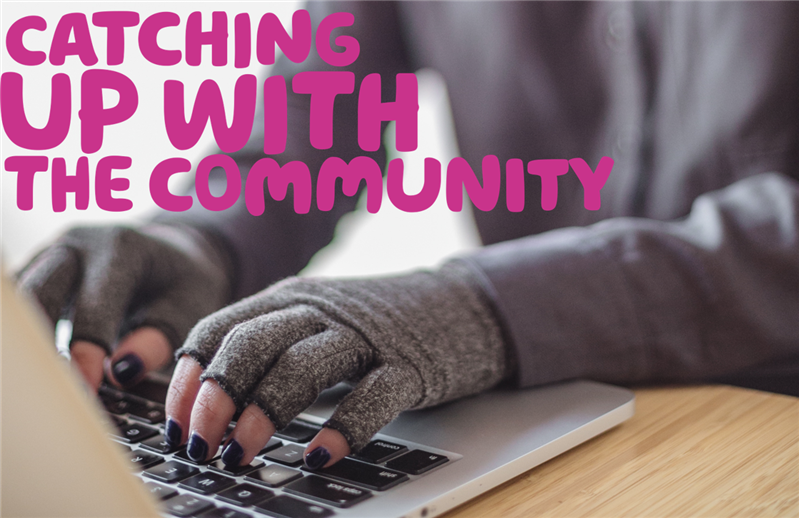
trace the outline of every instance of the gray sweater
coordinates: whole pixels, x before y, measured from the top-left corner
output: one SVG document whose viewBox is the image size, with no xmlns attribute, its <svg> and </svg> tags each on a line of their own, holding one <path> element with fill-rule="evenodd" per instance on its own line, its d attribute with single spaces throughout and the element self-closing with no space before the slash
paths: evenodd
<svg viewBox="0 0 799 518">
<path fill-rule="evenodd" d="M 482 3 L 367 2 L 352 4 L 312 4 L 309 9 L 315 22 L 330 12 L 347 10 L 355 14 L 355 25 L 343 31 L 359 40 L 362 54 L 350 67 L 358 84 L 367 73 L 382 73 L 385 101 L 394 99 L 395 74 L 431 66 L 447 81 L 461 155 L 478 171 L 483 155 L 497 155 L 502 165 L 509 159 L 583 158 L 594 168 L 602 156 L 613 156 L 616 165 L 602 191 L 602 209 L 590 212 L 583 207 L 583 188 L 574 173 L 559 177 L 558 206 L 550 212 L 540 209 L 541 182 L 527 174 L 524 212 L 512 213 L 500 202 L 493 211 L 473 211 L 485 247 L 467 258 L 484 274 L 485 287 L 519 362 L 518 383 L 527 386 L 580 377 L 625 384 L 718 380 L 799 393 L 799 52 L 799 3 L 628 3 L 490 2 Z M 170 215 L 217 234 L 235 256 L 237 297 L 255 292 L 281 278 L 297 273 L 318 250 L 330 242 L 338 218 L 355 207 L 356 199 L 339 194 L 332 211 L 296 215 L 290 195 L 283 203 L 268 200 L 263 216 L 250 216 L 243 202 L 224 212 L 204 212 L 196 201 L 191 212 Z M 384 166 L 385 152 L 365 153 L 357 145 L 357 94 L 336 98 L 333 149 L 313 150 L 308 139 L 309 96 L 290 93 L 288 146 L 277 161 L 303 160 L 314 175 L 327 157 L 370 156 Z M 263 156 L 263 134 L 255 130 L 248 146 L 233 155 L 243 171 Z M 280 61 L 272 72 L 289 77 L 302 70 L 331 70 L 314 52 L 303 64 Z"/>
</svg>

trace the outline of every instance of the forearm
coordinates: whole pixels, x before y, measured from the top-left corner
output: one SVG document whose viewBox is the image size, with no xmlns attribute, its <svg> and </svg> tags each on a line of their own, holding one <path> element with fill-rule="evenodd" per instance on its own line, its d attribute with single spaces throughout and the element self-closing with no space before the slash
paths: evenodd
<svg viewBox="0 0 799 518">
<path fill-rule="evenodd" d="M 533 385 L 580 377 L 620 383 L 701 380 L 738 373 L 766 363 L 780 361 L 799 364 L 799 236 L 799 184 L 783 176 L 769 174 L 747 179 L 698 199 L 686 220 L 671 222 L 626 218 L 611 219 L 586 228 L 568 228 L 485 248 L 469 258 L 485 273 L 486 283 L 518 357 L 521 385 Z"/>
</svg>

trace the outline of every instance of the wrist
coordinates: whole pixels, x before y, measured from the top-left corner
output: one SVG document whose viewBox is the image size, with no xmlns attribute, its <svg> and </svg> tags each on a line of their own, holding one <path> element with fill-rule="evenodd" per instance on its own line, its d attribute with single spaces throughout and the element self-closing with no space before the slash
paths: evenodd
<svg viewBox="0 0 799 518">
<path fill-rule="evenodd" d="M 518 382 L 518 361 L 515 349 L 501 313 L 498 308 L 496 302 L 495 290 L 490 280 L 478 265 L 466 258 L 457 258 L 449 261 L 441 267 L 441 271 L 456 277 L 470 288 L 475 295 L 477 303 L 476 308 L 488 327 L 492 330 L 492 334 L 496 333 L 504 355 L 504 366 L 501 377 L 498 381 L 497 385 L 504 383 L 510 384 L 515 386 Z"/>
</svg>

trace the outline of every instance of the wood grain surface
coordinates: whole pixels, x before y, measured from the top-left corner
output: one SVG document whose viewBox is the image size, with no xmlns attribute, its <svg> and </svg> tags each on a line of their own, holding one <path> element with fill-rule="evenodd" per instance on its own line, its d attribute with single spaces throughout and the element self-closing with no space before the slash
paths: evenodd
<svg viewBox="0 0 799 518">
<path fill-rule="evenodd" d="M 445 518 L 550 516 L 557 517 L 700 517 L 799 516 L 799 398 L 725 386 L 696 386 L 636 390 L 636 415 L 624 424 L 510 481 L 446 514 Z"/>
</svg>

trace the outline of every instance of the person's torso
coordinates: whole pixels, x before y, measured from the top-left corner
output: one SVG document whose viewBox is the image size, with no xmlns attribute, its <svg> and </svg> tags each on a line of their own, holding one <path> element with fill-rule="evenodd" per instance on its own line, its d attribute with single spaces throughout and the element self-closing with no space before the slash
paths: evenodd
<svg viewBox="0 0 799 518">
<path fill-rule="evenodd" d="M 497 155 L 503 167 L 507 159 L 584 158 L 593 169 L 603 155 L 612 157 L 616 163 L 602 193 L 602 209 L 590 212 L 583 207 L 583 188 L 574 172 L 559 177 L 558 207 L 549 212 L 541 210 L 540 181 L 529 175 L 526 180 L 526 207 L 523 213 L 510 213 L 505 207 L 503 189 L 496 209 L 489 212 L 473 211 L 485 243 L 492 243 L 566 226 L 588 224 L 611 216 L 631 216 L 670 219 L 685 216 L 696 196 L 758 173 L 776 170 L 799 178 L 799 5 L 788 2 L 703 2 L 635 3 L 511 2 L 427 3 L 405 2 L 398 7 L 408 29 L 406 40 L 414 66 L 438 69 L 447 82 L 461 156 L 478 168 L 484 155 Z"/>
</svg>

